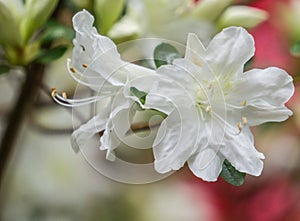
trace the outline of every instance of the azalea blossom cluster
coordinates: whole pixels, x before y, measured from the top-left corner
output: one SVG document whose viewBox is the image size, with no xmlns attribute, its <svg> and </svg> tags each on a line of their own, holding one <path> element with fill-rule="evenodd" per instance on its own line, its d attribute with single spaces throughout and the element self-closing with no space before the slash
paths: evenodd
<svg viewBox="0 0 300 221">
<path fill-rule="evenodd" d="M 93 103 L 105 100 L 105 104 L 102 108 L 94 117 L 74 131 L 72 135 L 72 146 L 78 151 L 91 137 L 100 135 L 100 150 L 107 151 L 106 157 L 110 160 L 115 160 L 115 150 L 125 138 L 131 128 L 136 111 L 155 110 L 164 116 L 160 124 L 153 145 L 154 167 L 157 172 L 162 173 L 180 169 L 187 162 L 190 169 L 197 177 L 207 181 L 216 181 L 222 170 L 223 162 L 229 162 L 238 171 L 256 176 L 262 173 L 264 155 L 255 148 L 252 134 L 249 127 L 258 125 L 267 122 L 278 122 L 286 120 L 293 113 L 284 105 L 294 93 L 293 79 L 283 70 L 275 67 L 264 69 L 255 69 L 244 72 L 245 63 L 254 55 L 254 41 L 252 36 L 244 29 L 240 27 L 228 27 L 214 37 L 206 48 L 194 33 L 188 34 L 185 54 L 184 58 L 178 58 L 167 64 L 155 69 L 148 68 L 122 60 L 114 42 L 107 37 L 100 35 L 93 25 L 94 19 L 91 14 L 84 10 L 74 15 L 73 22 L 76 35 L 72 57 L 68 62 L 68 69 L 71 76 L 80 84 L 88 87 L 97 93 L 96 96 L 80 99 L 69 99 L 65 96 L 59 95 L 54 88 L 52 94 L 55 100 L 62 105 L 74 107 Z"/>
</svg>

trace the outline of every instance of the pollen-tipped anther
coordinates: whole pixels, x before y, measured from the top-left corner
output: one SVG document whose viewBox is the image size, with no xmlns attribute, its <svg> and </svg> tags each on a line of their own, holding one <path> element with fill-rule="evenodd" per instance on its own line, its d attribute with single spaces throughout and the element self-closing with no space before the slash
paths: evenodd
<svg viewBox="0 0 300 221">
<path fill-rule="evenodd" d="M 242 117 L 242 121 L 243 125 L 246 125 L 247 123 L 247 118 L 246 117 Z"/>
</svg>

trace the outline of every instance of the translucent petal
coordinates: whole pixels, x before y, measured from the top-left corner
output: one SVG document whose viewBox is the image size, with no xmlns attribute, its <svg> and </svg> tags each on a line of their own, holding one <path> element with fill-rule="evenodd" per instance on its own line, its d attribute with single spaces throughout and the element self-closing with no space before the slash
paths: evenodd
<svg viewBox="0 0 300 221">
<path fill-rule="evenodd" d="M 158 134 L 154 142 L 153 146 L 153 150 L 155 159 L 154 163 L 156 171 L 160 173 L 164 173 L 181 168 L 191 155 L 196 151 L 198 141 L 203 137 L 196 135 L 200 134 L 199 131 L 199 125 L 196 123 L 199 122 L 198 116 L 196 111 L 190 109 L 182 108 L 174 111 L 165 119 L 159 129 Z"/>
<path fill-rule="evenodd" d="M 219 149 L 221 153 L 238 171 L 247 173 L 258 177 L 261 173 L 263 168 L 263 163 L 262 159 L 264 159 L 264 155 L 256 150 L 254 146 L 251 132 L 248 127 L 244 127 L 240 134 L 234 135 L 227 133 L 224 140 L 226 144 Z"/>
<path fill-rule="evenodd" d="M 110 110 L 110 105 L 108 105 L 99 113 L 91 119 L 86 123 L 82 125 L 72 133 L 71 139 L 71 143 L 73 148 L 75 152 L 78 152 L 80 149 L 87 141 L 89 139 L 96 134 L 105 129 L 106 122 L 109 116 Z"/>
<path fill-rule="evenodd" d="M 206 181 L 216 181 L 222 169 L 222 165 L 224 161 L 224 157 L 219 153 L 217 153 L 214 149 L 208 148 L 202 150 L 199 148 L 200 150 L 195 154 L 191 157 L 189 158 L 188 163 L 190 169 L 193 173 L 196 176 Z"/>
<path fill-rule="evenodd" d="M 241 71 L 244 65 L 254 54 L 255 49 L 253 37 L 244 29 L 240 27 L 230 27 L 224 29 L 218 34 L 214 37 L 207 48 L 207 51 L 205 55 L 205 59 L 209 64 L 214 72 L 218 76 L 229 77 Z"/>
</svg>

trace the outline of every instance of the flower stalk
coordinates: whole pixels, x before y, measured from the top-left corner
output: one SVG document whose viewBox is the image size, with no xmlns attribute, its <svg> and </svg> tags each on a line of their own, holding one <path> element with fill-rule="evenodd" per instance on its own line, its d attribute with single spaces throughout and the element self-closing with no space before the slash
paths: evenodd
<svg viewBox="0 0 300 221">
<path fill-rule="evenodd" d="M 2 188 L 6 170 L 14 151 L 16 141 L 22 125 L 26 117 L 26 114 L 30 112 L 36 98 L 38 94 L 38 90 L 43 78 L 45 66 L 41 64 L 37 63 L 33 63 L 27 66 L 25 73 L 26 75 L 25 81 L 20 91 L 19 96 L 16 103 L 11 112 L 7 122 L 7 127 L 3 134 L 0 149 L 0 189 Z"/>
</svg>

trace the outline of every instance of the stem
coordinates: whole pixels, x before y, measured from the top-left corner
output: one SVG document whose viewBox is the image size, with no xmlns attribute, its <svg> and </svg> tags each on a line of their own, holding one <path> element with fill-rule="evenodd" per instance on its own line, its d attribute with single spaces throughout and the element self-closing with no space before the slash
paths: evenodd
<svg viewBox="0 0 300 221">
<path fill-rule="evenodd" d="M 26 116 L 30 111 L 33 105 L 38 93 L 38 89 L 43 77 L 44 73 L 45 66 L 37 63 L 33 63 L 27 67 L 26 72 L 26 78 L 20 91 L 19 96 L 15 105 L 8 119 L 7 123 L 7 127 L 3 134 L 3 136 L 0 148 L 0 189 L 1 189 L 5 175 L 5 172 L 9 163 L 11 157 L 14 152 L 14 147 L 21 127 L 24 120 Z"/>
</svg>

